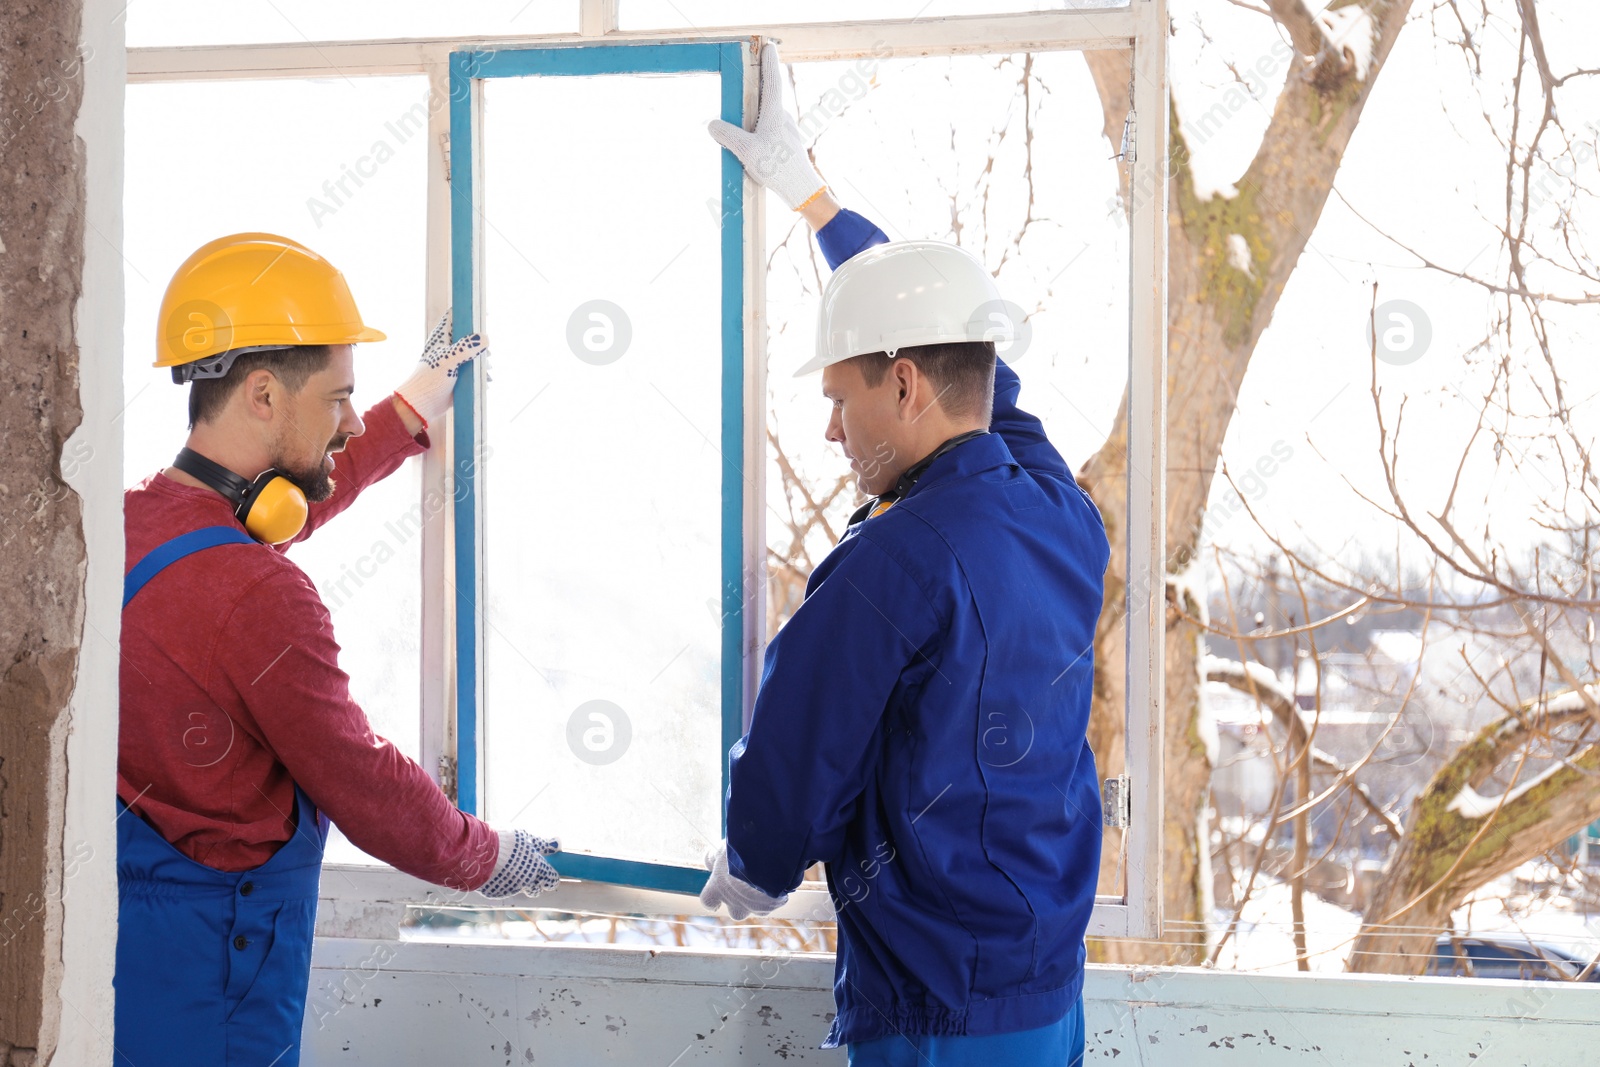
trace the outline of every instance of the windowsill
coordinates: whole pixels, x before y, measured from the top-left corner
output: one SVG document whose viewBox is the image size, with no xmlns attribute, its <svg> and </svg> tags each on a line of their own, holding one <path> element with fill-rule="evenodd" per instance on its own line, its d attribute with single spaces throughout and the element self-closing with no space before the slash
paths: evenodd
<svg viewBox="0 0 1600 1067">
<path fill-rule="evenodd" d="M 565 878 L 556 889 L 534 898 L 522 897 L 492 899 L 475 892 L 454 891 L 422 881 L 386 866 L 326 864 L 323 869 L 319 898 L 318 935 L 398 940 L 400 919 L 406 906 L 489 908 L 519 907 L 547 911 L 589 912 L 647 916 L 706 916 L 714 914 L 694 896 Z M 768 918 L 780 920 L 830 921 L 835 911 L 826 890 L 801 888 Z"/>
</svg>

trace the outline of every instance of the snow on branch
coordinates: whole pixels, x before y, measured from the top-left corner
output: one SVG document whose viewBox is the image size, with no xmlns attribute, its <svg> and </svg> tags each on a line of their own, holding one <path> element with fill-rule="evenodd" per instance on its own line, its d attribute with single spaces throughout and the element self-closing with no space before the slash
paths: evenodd
<svg viewBox="0 0 1600 1067">
<path fill-rule="evenodd" d="M 1365 81 L 1372 61 L 1375 36 L 1375 26 L 1366 8 L 1357 2 L 1338 8 L 1328 7 L 1316 15 L 1316 22 L 1328 48 L 1339 54 L 1343 54 L 1361 80 Z"/>
<path fill-rule="evenodd" d="M 1207 681 L 1221 683 L 1252 696 L 1289 730 L 1296 747 L 1304 748 L 1311 734 L 1297 706 L 1294 694 L 1284 687 L 1270 669 L 1257 662 L 1246 663 L 1209 655 L 1204 660 L 1204 676 Z M 1338 781 L 1351 791 L 1394 839 L 1400 839 L 1402 832 L 1399 824 L 1354 776 L 1355 768 L 1348 767 L 1328 753 L 1312 746 L 1310 756 L 1313 766 L 1336 776 Z"/>
</svg>

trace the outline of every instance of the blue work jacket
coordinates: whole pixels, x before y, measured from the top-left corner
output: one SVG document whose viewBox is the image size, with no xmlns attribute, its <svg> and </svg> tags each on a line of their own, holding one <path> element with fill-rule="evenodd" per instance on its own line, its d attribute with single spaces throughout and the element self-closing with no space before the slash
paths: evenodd
<svg viewBox="0 0 1600 1067">
<path fill-rule="evenodd" d="M 1040 1027 L 1063 1018 L 1082 992 L 1085 931 L 1096 896 L 1102 815 L 1095 762 L 1086 740 L 1093 683 L 1093 640 L 1109 552 L 1101 516 L 1035 418 L 1016 408 L 1020 379 L 999 361 L 991 430 L 940 455 L 897 504 L 856 524 L 811 575 L 804 602 L 769 646 L 749 732 L 731 749 L 727 820 L 730 872 L 773 895 L 793 890 L 810 864 L 823 861 L 840 922 L 835 988 L 838 1013 L 824 1048 L 894 1033 L 994 1035 Z M 876 228 L 848 212 L 819 235 L 832 265 L 884 238 Z"/>
</svg>

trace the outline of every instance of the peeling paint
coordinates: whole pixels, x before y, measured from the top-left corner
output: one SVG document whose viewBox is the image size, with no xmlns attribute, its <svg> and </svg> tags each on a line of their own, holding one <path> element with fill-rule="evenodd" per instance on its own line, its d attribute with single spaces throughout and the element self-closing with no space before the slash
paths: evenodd
<svg viewBox="0 0 1600 1067">
<path fill-rule="evenodd" d="M 791 963 L 782 988 L 767 987 L 707 1032 L 705 1006 L 739 982 L 725 960 L 662 957 L 661 970 L 643 976 L 620 965 L 607 969 L 604 954 L 560 956 L 561 964 L 580 959 L 585 973 L 556 978 L 482 973 L 484 961 L 458 949 L 436 961 L 441 971 L 425 973 L 419 948 L 413 967 L 386 986 L 384 1018 L 348 1012 L 336 1019 L 337 1034 L 307 1034 L 308 1062 L 345 1050 L 373 1063 L 447 1063 L 457 1067 L 614 1064 L 631 1067 L 701 1064 L 800 1063 L 844 1067 L 844 1051 L 816 1048 L 831 1020 L 831 967 L 826 960 Z M 1527 1013 L 1509 1001 L 1507 988 L 1433 978 L 1396 985 L 1395 980 L 1238 975 L 1206 970 L 1091 968 L 1085 988 L 1088 1062 L 1160 1067 L 1227 1058 L 1227 1067 L 1344 1063 L 1429 1067 L 1446 1063 L 1493 1063 L 1498 1067 L 1587 1061 L 1600 1036 L 1600 1013 L 1593 1012 L 1593 991 L 1556 985 L 1538 1001 L 1539 1041 L 1527 1041 Z M 449 1009 L 451 995 L 465 1011 L 459 1019 Z M 501 1033 L 483 1034 L 482 1025 L 490 1018 Z M 550 960 L 530 950 L 528 960 Z"/>
</svg>

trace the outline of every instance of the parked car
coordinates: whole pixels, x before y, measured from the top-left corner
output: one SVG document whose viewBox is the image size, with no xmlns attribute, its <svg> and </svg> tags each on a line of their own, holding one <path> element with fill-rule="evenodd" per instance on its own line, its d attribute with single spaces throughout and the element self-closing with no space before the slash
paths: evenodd
<svg viewBox="0 0 1600 1067">
<path fill-rule="evenodd" d="M 1523 938 L 1501 938 L 1443 935 L 1437 939 L 1434 956 L 1425 972 L 1429 975 L 1525 980 L 1600 981 L 1600 967 L 1593 966 L 1594 961 L 1584 959 L 1556 946 Z"/>
</svg>

